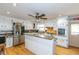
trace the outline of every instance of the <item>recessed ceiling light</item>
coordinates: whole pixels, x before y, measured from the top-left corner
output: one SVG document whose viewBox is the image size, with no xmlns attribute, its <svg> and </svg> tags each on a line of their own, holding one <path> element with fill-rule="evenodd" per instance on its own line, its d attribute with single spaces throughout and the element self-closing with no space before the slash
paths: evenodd
<svg viewBox="0 0 79 59">
<path fill-rule="evenodd" d="M 7 14 L 10 14 L 9 10 L 8 12 L 7 10 Z"/>
<path fill-rule="evenodd" d="M 16 3 L 13 3 L 13 6 L 16 7 Z"/>
</svg>

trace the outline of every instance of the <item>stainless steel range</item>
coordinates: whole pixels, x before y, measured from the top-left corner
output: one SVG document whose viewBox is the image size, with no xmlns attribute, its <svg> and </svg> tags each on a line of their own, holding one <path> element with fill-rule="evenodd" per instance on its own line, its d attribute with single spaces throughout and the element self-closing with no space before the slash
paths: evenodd
<svg viewBox="0 0 79 59">
<path fill-rule="evenodd" d="M 0 44 L 5 43 L 6 37 L 5 38 L 5 33 L 11 34 L 13 32 L 9 31 L 0 31 Z"/>
<path fill-rule="evenodd" d="M 5 35 L 2 33 L 0 33 L 0 44 L 5 43 Z"/>
</svg>

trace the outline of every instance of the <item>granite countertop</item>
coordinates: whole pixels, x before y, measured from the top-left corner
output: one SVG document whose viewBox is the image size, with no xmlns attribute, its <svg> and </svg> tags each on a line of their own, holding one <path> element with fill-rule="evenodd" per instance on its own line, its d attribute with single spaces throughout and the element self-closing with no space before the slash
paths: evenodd
<svg viewBox="0 0 79 59">
<path fill-rule="evenodd" d="M 0 32 L 0 37 L 7 37 L 5 38 L 9 37 L 12 37 L 12 35 L 13 37 L 12 32 Z"/>
<path fill-rule="evenodd" d="M 36 33 L 24 33 L 24 35 L 34 36 L 37 37 L 46 39 L 51 40 L 56 38 L 52 35 L 52 36 L 47 35 L 49 34 L 42 33 L 44 34 Z"/>
</svg>

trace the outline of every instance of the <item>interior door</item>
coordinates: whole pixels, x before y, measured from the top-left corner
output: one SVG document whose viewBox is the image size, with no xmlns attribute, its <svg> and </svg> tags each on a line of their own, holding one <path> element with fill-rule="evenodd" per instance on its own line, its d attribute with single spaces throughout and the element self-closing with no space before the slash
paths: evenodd
<svg viewBox="0 0 79 59">
<path fill-rule="evenodd" d="M 79 23 L 72 23 L 70 26 L 70 46 L 79 47 Z"/>
</svg>

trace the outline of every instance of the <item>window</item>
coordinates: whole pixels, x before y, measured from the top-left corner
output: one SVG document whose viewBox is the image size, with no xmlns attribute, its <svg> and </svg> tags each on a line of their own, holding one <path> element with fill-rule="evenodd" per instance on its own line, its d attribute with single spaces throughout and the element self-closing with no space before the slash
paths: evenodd
<svg viewBox="0 0 79 59">
<path fill-rule="evenodd" d="M 71 24 L 71 35 L 79 35 L 79 24 Z"/>
<path fill-rule="evenodd" d="M 37 26 L 39 30 L 40 31 L 44 31 L 45 29 L 45 28 L 44 24 L 38 24 Z"/>
</svg>

